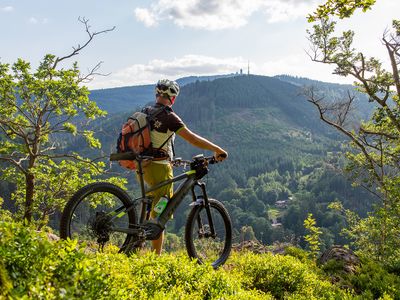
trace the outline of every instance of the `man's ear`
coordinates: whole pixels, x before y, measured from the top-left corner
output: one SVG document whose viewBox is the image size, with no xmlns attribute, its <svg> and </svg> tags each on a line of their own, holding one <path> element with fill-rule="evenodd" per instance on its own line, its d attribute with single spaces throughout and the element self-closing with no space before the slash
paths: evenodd
<svg viewBox="0 0 400 300">
<path fill-rule="evenodd" d="M 170 98 L 171 105 L 172 103 L 173 105 L 176 98 L 176 96 L 173 96 L 171 97 Z"/>
</svg>

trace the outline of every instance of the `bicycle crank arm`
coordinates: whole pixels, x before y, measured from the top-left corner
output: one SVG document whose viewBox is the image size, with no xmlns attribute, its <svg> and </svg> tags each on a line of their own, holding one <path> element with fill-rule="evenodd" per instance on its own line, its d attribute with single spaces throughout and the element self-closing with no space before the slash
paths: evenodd
<svg viewBox="0 0 400 300">
<path fill-rule="evenodd" d="M 165 228 L 159 224 L 151 220 L 152 221 L 148 221 L 144 226 L 144 228 L 146 239 L 147 240 L 157 240 L 160 236 L 164 230 Z"/>
</svg>

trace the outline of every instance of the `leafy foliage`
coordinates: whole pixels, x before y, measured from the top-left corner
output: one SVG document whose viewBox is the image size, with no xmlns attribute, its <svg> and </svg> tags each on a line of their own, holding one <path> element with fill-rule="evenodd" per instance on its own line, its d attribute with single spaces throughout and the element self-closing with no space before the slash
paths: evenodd
<svg viewBox="0 0 400 300">
<path fill-rule="evenodd" d="M 109 31 L 95 32 L 89 31 L 88 21 L 84 18 L 79 20 L 84 24 L 90 39 L 82 46 L 77 46 L 68 56 L 60 57 L 49 54 L 44 57 L 36 70 L 32 70 L 29 62 L 19 59 L 12 65 L 0 63 L 0 162 L 8 165 L 1 175 L 4 179 L 17 185 L 17 191 L 12 195 L 20 212 L 19 217 L 24 219 L 29 223 L 39 217 L 41 226 L 46 224 L 48 216 L 65 203 L 61 199 L 70 194 L 65 185 L 76 187 L 79 179 L 70 177 L 79 174 L 83 178 L 92 176 L 104 166 L 83 158 L 75 153 L 63 151 L 60 136 L 71 135 L 84 137 L 89 147 L 100 148 L 101 144 L 93 135 L 93 131 L 84 129 L 83 123 L 107 114 L 97 107 L 96 103 L 90 100 L 88 89 L 82 85 L 98 69 L 99 64 L 86 76 L 82 75 L 76 62 L 69 68 L 59 67 L 60 63 L 77 54 L 91 42 L 95 35 Z M 76 160 L 76 164 L 62 160 L 67 158 Z M 85 173 L 84 169 L 91 164 L 89 172 Z"/>
<path fill-rule="evenodd" d="M 371 8 L 375 4 L 376 0 L 329 0 L 324 3 L 318 6 L 314 13 L 308 16 L 308 21 L 313 23 L 316 19 L 323 18 L 327 18 L 330 16 L 337 16 L 342 19 L 350 17 L 354 13 L 356 9 L 361 8 L 364 12 Z"/>
<path fill-rule="evenodd" d="M 350 93 L 346 99 L 327 101 L 322 93 L 312 88 L 307 90 L 309 101 L 316 106 L 322 120 L 349 138 L 350 142 L 346 157 L 348 161 L 346 169 L 351 174 L 355 185 L 363 186 L 382 199 L 382 205 L 376 208 L 375 212 L 348 229 L 347 233 L 355 240 L 355 244 L 368 255 L 389 264 L 398 264 L 398 256 L 396 252 L 400 245 L 399 232 L 399 199 L 398 195 L 399 169 L 399 137 L 400 131 L 399 108 L 400 86 L 398 65 L 399 61 L 399 22 L 394 19 L 392 31 L 387 30 L 383 35 L 382 42 L 387 51 L 390 63 L 390 69 L 386 71 L 381 60 L 373 57 L 368 57 L 353 47 L 354 31 L 346 31 L 340 36 L 336 36 L 335 29 L 336 22 L 331 17 L 337 15 L 341 18 L 351 16 L 356 8 L 369 9 L 376 1 L 355 1 L 342 0 L 338 1 L 328 1 L 317 9 L 310 21 L 319 21 L 312 31 L 308 31 L 312 49 L 310 56 L 313 61 L 335 65 L 334 73 L 343 76 L 352 76 L 359 90 L 367 95 L 370 102 L 374 103 L 376 107 L 369 120 L 360 124 L 354 129 L 354 125 L 348 122 L 348 113 L 352 110 L 355 96 Z M 367 240 L 374 240 L 372 244 L 368 244 Z"/>
<path fill-rule="evenodd" d="M 200 265 L 195 261 L 190 261 L 185 253 L 165 254 L 157 257 L 154 253 L 144 253 L 140 256 L 134 254 L 130 257 L 116 253 L 116 249 L 109 247 L 102 253 L 94 254 L 87 250 L 84 245 L 78 245 L 76 241 L 64 241 L 50 242 L 45 233 L 35 232 L 27 227 L 14 223 L 0 222 L 0 255 L 1 259 L 0 270 L 1 288 L 2 296 L 14 298 L 77 299 L 173 299 L 180 298 L 203 299 L 368 299 L 383 297 L 384 293 L 389 297 L 397 298 L 399 277 L 389 273 L 375 263 L 366 263 L 363 272 L 344 278 L 355 290 L 347 290 L 330 282 L 321 270 L 300 250 L 293 248 L 288 251 L 289 255 L 275 255 L 268 253 L 260 255 L 249 253 L 234 253 L 223 268 L 215 270 L 210 266 Z M 361 292 L 360 297 L 355 292 Z"/>
<path fill-rule="evenodd" d="M 80 161 L 67 160 L 55 161 L 49 159 L 45 160 L 38 160 L 38 164 L 29 170 L 35 176 L 35 187 L 36 191 L 33 198 L 33 204 L 32 208 L 34 219 L 32 222 L 39 229 L 48 224 L 51 216 L 57 212 L 62 210 L 67 202 L 76 191 L 85 185 L 96 181 L 103 172 L 105 166 L 103 162 L 92 163 L 87 159 L 83 159 L 78 156 Z M 11 167 L 3 170 L 3 177 L 16 184 L 16 188 L 11 197 L 17 207 L 24 207 L 26 196 L 26 188 L 24 176 L 15 169 Z M 125 178 L 111 177 L 104 180 L 123 187 L 126 183 Z M 17 219 L 23 219 L 23 211 L 20 210 L 13 214 Z M 52 227 L 57 227 L 58 224 L 51 223 Z"/>
<path fill-rule="evenodd" d="M 232 259 L 231 265 L 234 267 L 235 272 L 239 272 L 244 278 L 246 288 L 251 289 L 255 289 L 271 293 L 275 299 L 303 299 L 308 298 L 327 299 L 335 297 L 345 297 L 347 293 L 339 290 L 330 283 L 319 276 L 311 261 L 301 262 L 296 258 L 289 256 L 275 255 L 268 253 L 261 255 L 250 253 L 236 254 Z"/>
<path fill-rule="evenodd" d="M 361 249 L 364 256 L 372 260 L 377 259 L 377 253 L 381 252 L 382 236 L 382 232 L 380 220 L 385 216 L 380 215 L 387 213 L 382 209 L 378 210 L 374 213 L 365 218 L 361 218 L 352 211 L 348 209 L 344 209 L 342 203 L 338 202 L 334 202 L 329 205 L 330 208 L 340 212 L 346 218 L 347 227 L 342 229 L 342 233 L 352 241 L 351 244 L 357 249 Z M 392 241 L 392 243 L 387 242 L 385 246 L 384 253 L 385 257 L 380 258 L 387 262 L 392 268 L 397 269 L 400 264 L 399 257 L 400 254 L 396 244 L 391 244 L 396 241 Z M 396 236 L 397 232 L 397 228 L 392 228 L 393 231 L 386 230 L 390 236 Z"/>
<path fill-rule="evenodd" d="M 356 273 L 347 273 L 343 271 L 343 261 L 341 262 L 334 260 L 330 260 L 321 267 L 324 273 L 332 277 L 338 286 L 350 288 L 357 292 L 359 299 L 396 299 L 399 297 L 400 289 L 400 278 L 394 274 L 389 272 L 380 264 L 364 256 L 361 256 L 361 264 Z"/>
<path fill-rule="evenodd" d="M 322 232 L 317 226 L 316 228 L 316 222 L 311 213 L 306 217 L 308 218 L 304 220 L 304 226 L 308 233 L 305 237 L 305 239 L 311 252 L 312 258 L 316 258 L 319 252 L 320 248 L 320 244 L 319 237 Z"/>
<path fill-rule="evenodd" d="M 140 257 L 134 255 L 130 257 L 116 253 L 112 247 L 108 248 L 107 253 L 97 254 L 88 254 L 84 247 L 79 247 L 76 241 L 60 241 L 54 244 L 48 241 L 45 233 L 36 233 L 28 228 L 15 224 L 0 222 L 0 252 L 5 269 L 1 278 L 9 277 L 12 283 L 12 288 L 2 282 L 2 294 L 15 298 L 21 297 L 55 299 L 63 298 L 70 299 L 94 298 L 105 299 L 160 299 L 180 297 L 198 299 L 210 298 L 215 299 L 223 297 L 229 299 L 268 299 L 268 295 L 259 291 L 245 290 L 237 279 L 224 270 L 215 272 L 211 266 L 198 265 L 196 261 L 189 261 L 186 254 L 156 256 L 154 253 L 147 253 Z"/>
</svg>

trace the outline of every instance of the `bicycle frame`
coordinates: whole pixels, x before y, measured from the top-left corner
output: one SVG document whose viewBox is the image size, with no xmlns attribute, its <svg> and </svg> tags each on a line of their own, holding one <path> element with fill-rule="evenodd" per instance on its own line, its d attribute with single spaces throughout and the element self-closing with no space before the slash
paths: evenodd
<svg viewBox="0 0 400 300">
<path fill-rule="evenodd" d="M 141 198 L 133 200 L 136 201 L 145 199 L 147 194 L 169 184 L 186 179 L 185 181 L 181 183 L 176 191 L 168 202 L 166 207 L 157 219 L 158 220 L 158 224 L 164 227 L 167 222 L 171 217 L 176 208 L 178 207 L 189 190 L 195 183 L 195 171 L 191 170 L 167 180 L 163 181 L 156 185 L 146 190 L 144 186 L 143 171 L 141 161 L 138 161 L 138 167 L 139 181 L 142 193 Z M 141 225 L 146 219 L 146 214 L 147 210 L 146 205 L 142 205 L 140 217 L 139 222 Z"/>
<path fill-rule="evenodd" d="M 136 202 L 138 201 L 142 202 L 139 220 L 137 224 L 133 224 L 131 228 L 113 228 L 114 231 L 122 232 L 139 236 L 145 239 L 152 240 L 157 239 L 164 229 L 166 224 L 170 219 L 175 210 L 181 203 L 186 195 L 191 191 L 194 205 L 205 205 L 212 235 L 215 236 L 215 231 L 212 220 L 208 202 L 208 198 L 204 183 L 197 180 L 195 170 L 191 170 L 167 180 L 163 181 L 152 187 L 146 190 L 143 177 L 142 161 L 138 159 L 138 168 L 139 182 L 141 190 L 141 197 L 132 200 L 132 204 L 129 208 L 121 207 L 112 212 L 111 220 L 122 217 L 130 210 L 134 208 Z M 147 211 L 152 201 L 152 200 L 145 196 L 150 192 L 154 191 L 163 186 L 186 179 L 182 182 L 174 193 L 163 212 L 155 219 L 151 220 L 146 220 Z M 195 192 L 196 185 L 200 187 L 202 191 L 203 197 L 198 199 Z M 198 220 L 200 226 L 202 222 Z"/>
</svg>

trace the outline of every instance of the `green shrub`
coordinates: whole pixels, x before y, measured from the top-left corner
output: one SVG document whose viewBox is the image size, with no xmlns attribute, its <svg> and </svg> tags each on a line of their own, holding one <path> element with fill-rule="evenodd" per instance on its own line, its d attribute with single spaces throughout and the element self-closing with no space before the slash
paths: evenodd
<svg viewBox="0 0 400 300">
<path fill-rule="evenodd" d="M 19 298 L 26 296 L 30 298 L 76 298 L 83 297 L 94 298 L 102 296 L 102 292 L 106 286 L 106 282 L 103 271 L 97 268 L 91 264 L 90 260 L 86 259 L 86 255 L 82 249 L 78 249 L 75 241 L 61 241 L 56 244 L 49 242 L 45 233 L 38 233 L 27 227 L 12 223 L 0 222 L 0 257 L 2 257 L 6 269 L 13 284 L 13 287 L 10 293 L 12 297 Z"/>
<path fill-rule="evenodd" d="M 260 255 L 252 253 L 236 254 L 231 258 L 230 266 L 238 272 L 240 272 L 244 278 L 244 286 L 248 289 L 256 289 L 270 294 L 278 299 L 308 299 L 312 298 L 317 299 L 343 299 L 351 295 L 341 290 L 317 274 L 314 266 L 303 263 L 298 259 L 291 256 L 275 255 L 268 253 Z"/>
<path fill-rule="evenodd" d="M 12 288 L 12 283 L 9 278 L 8 274 L 3 262 L 0 259 L 0 298 L 8 296 L 10 291 Z"/>
<path fill-rule="evenodd" d="M 364 299 L 377 299 L 386 295 L 386 297 L 390 296 L 394 299 L 400 299 L 400 277 L 390 273 L 381 265 L 371 260 L 362 257 L 362 265 L 359 271 L 355 274 L 349 276 L 349 280 L 356 290 L 362 295 Z M 364 295 L 368 291 L 370 298 Z"/>
<path fill-rule="evenodd" d="M 333 279 L 339 287 L 345 287 L 353 290 L 358 295 L 355 299 L 400 299 L 400 277 L 390 273 L 381 265 L 365 257 L 361 257 L 361 265 L 355 274 L 349 274 L 344 271 L 344 262 L 337 261 L 333 259 L 324 264 L 321 268 L 329 277 Z"/>
<path fill-rule="evenodd" d="M 312 264 L 313 263 L 309 258 L 309 253 L 306 251 L 300 248 L 292 246 L 290 246 L 285 248 L 285 255 L 288 255 L 296 258 L 300 260 L 301 262 L 306 263 Z"/>
<path fill-rule="evenodd" d="M 361 293 L 355 296 L 331 283 L 301 249 L 288 247 L 286 256 L 269 254 L 233 253 L 225 266 L 217 270 L 190 260 L 184 251 L 157 256 L 151 251 L 129 257 L 119 253 L 115 247 L 107 247 L 104 253 L 92 253 L 84 246 L 79 246 L 76 241 L 67 241 L 49 242 L 45 233 L 38 233 L 20 224 L 0 222 L 0 298 L 5 297 L 16 299 L 172 299 L 287 299 L 376 299 L 400 299 L 398 286 L 400 278 L 387 272 L 380 266 L 371 262 L 364 264 L 360 273 L 344 278 L 342 273 L 342 288 L 346 284 Z M 332 266 L 324 271 L 334 273 L 336 269 Z"/>
<path fill-rule="evenodd" d="M 105 253 L 87 253 L 84 246 L 78 248 L 77 241 L 69 241 L 49 242 L 45 233 L 38 233 L 26 227 L 16 224 L 0 222 L 0 255 L 4 262 L 4 271 L 2 278 L 2 294 L 9 293 L 12 298 L 21 299 L 122 299 L 255 299 L 273 299 L 263 292 L 254 290 L 243 290 L 240 278 L 235 278 L 223 269 L 216 271 L 210 266 L 200 265 L 188 258 L 186 253 L 166 254 L 159 257 L 150 251 L 140 256 L 134 255 L 130 257 L 116 253 L 115 248 L 111 247 L 107 248 Z M 9 282 L 3 279 L 9 277 Z"/>
</svg>

